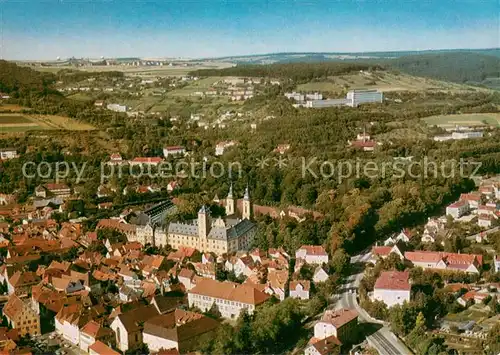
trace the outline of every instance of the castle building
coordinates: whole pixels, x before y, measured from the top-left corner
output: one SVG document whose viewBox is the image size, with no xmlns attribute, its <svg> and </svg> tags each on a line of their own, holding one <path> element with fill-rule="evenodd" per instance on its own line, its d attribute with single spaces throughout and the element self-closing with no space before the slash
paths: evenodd
<svg viewBox="0 0 500 355">
<path fill-rule="evenodd" d="M 252 215 L 252 209 L 248 186 L 246 189 L 243 200 L 243 209 L 241 218 L 235 217 L 235 202 L 231 185 L 226 201 L 226 218 L 220 218 L 212 219 L 209 210 L 203 205 L 199 211 L 197 219 L 187 223 L 174 222 L 169 224 L 167 234 L 167 243 L 177 250 L 180 247 L 190 247 L 195 248 L 203 252 L 213 252 L 218 255 L 245 250 L 251 248 L 256 231 L 256 224 L 251 221 Z"/>
</svg>

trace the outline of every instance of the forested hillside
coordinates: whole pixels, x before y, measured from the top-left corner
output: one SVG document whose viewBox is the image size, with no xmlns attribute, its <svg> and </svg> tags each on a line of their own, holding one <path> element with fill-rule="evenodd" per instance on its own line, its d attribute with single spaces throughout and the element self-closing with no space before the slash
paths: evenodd
<svg viewBox="0 0 500 355">
<path fill-rule="evenodd" d="M 366 70 L 370 68 L 380 68 L 377 66 L 371 66 L 367 64 L 348 62 L 324 62 L 322 63 L 297 63 L 281 64 L 259 65 L 239 65 L 234 67 L 222 69 L 205 69 L 193 71 L 189 74 L 195 76 L 234 76 L 257 77 L 288 79 L 292 80 L 297 83 L 306 82 L 315 79 L 344 74 L 361 70 Z"/>
<path fill-rule="evenodd" d="M 459 83 L 471 83 L 480 84 L 488 78 L 500 78 L 500 57 L 472 52 L 446 52 L 437 54 L 416 54 L 393 59 L 379 59 L 347 60 L 329 59 L 322 55 L 311 55 L 295 58 L 288 63 L 284 63 L 264 65 L 254 65 L 244 64 L 229 68 L 219 70 L 215 69 L 207 69 L 194 71 L 189 74 L 197 76 L 238 76 L 289 79 L 297 83 L 334 76 L 371 68 L 395 69 L 408 74 Z M 301 63 L 294 62 L 300 59 Z M 318 61 L 312 64 L 314 60 Z"/>
<path fill-rule="evenodd" d="M 18 66 L 14 63 L 2 60 L 0 60 L 0 92 L 10 93 L 13 96 L 18 96 L 23 95 L 29 92 L 42 92 L 45 90 L 49 89 L 55 80 L 55 75 L 48 73 L 44 73 L 33 70 L 29 68 Z"/>
<path fill-rule="evenodd" d="M 391 60 L 385 64 L 388 66 L 409 74 L 460 83 L 473 82 L 481 82 L 487 78 L 498 78 L 500 75 L 500 58 L 488 55 L 466 52 L 461 52 L 457 53 L 427 54 L 403 57 Z"/>
</svg>

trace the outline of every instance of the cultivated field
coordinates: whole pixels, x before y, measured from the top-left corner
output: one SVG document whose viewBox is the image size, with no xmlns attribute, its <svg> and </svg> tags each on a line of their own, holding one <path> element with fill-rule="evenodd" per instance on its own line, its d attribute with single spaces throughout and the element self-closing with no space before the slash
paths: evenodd
<svg viewBox="0 0 500 355">
<path fill-rule="evenodd" d="M 428 117 L 423 119 L 428 125 L 433 126 L 435 125 L 444 128 L 452 128 L 458 125 L 463 126 L 500 126 L 500 113 L 474 113 L 472 114 L 441 115 Z"/>
<path fill-rule="evenodd" d="M 30 110 L 30 108 L 25 107 L 15 104 L 0 104 L 0 112 L 18 112 L 23 111 Z"/>
<path fill-rule="evenodd" d="M 21 132 L 36 130 L 70 130 L 75 131 L 90 130 L 96 129 L 93 126 L 83 123 L 78 122 L 69 118 L 60 116 L 44 115 L 9 114 L 0 114 L 0 133 Z"/>
<path fill-rule="evenodd" d="M 68 66 L 40 67 L 33 67 L 35 70 L 47 72 L 56 72 L 63 69 L 74 69 L 91 72 L 118 71 L 123 72 L 127 75 L 133 76 L 146 77 L 169 76 L 183 76 L 191 71 L 201 69 L 212 69 L 214 68 L 219 69 L 233 66 L 231 63 L 219 62 L 208 62 L 185 66 L 138 66 L 113 65 L 105 66 L 84 66 L 80 67 Z"/>
<path fill-rule="evenodd" d="M 324 81 L 312 82 L 298 85 L 297 89 L 300 91 L 340 92 L 353 89 L 376 89 L 383 92 L 398 91 L 422 91 L 426 90 L 441 91 L 439 90 L 453 91 L 484 90 L 484 89 L 463 85 L 403 74 L 399 74 L 388 72 L 360 72 L 356 73 L 331 77 Z"/>
</svg>

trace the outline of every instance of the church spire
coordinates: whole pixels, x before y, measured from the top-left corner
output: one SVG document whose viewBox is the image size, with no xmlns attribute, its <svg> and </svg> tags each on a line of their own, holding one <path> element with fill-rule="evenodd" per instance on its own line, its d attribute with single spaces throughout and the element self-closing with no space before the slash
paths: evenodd
<svg viewBox="0 0 500 355">
<path fill-rule="evenodd" d="M 227 197 L 227 198 L 232 199 L 233 197 L 233 186 L 232 182 L 231 182 L 229 190 Z"/>
</svg>

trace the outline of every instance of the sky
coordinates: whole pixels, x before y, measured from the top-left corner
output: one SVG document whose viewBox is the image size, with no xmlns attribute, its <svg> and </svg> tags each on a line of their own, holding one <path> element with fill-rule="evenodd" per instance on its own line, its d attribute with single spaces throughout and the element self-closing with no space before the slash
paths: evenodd
<svg viewBox="0 0 500 355">
<path fill-rule="evenodd" d="M 47 60 L 72 57 L 146 57 L 150 58 L 169 57 L 197 58 L 284 52 L 355 52 L 500 47 L 500 0 L 188 0 L 0 0 L 0 30 L 1 42 L 0 55 L 5 59 L 40 59 Z"/>
</svg>

